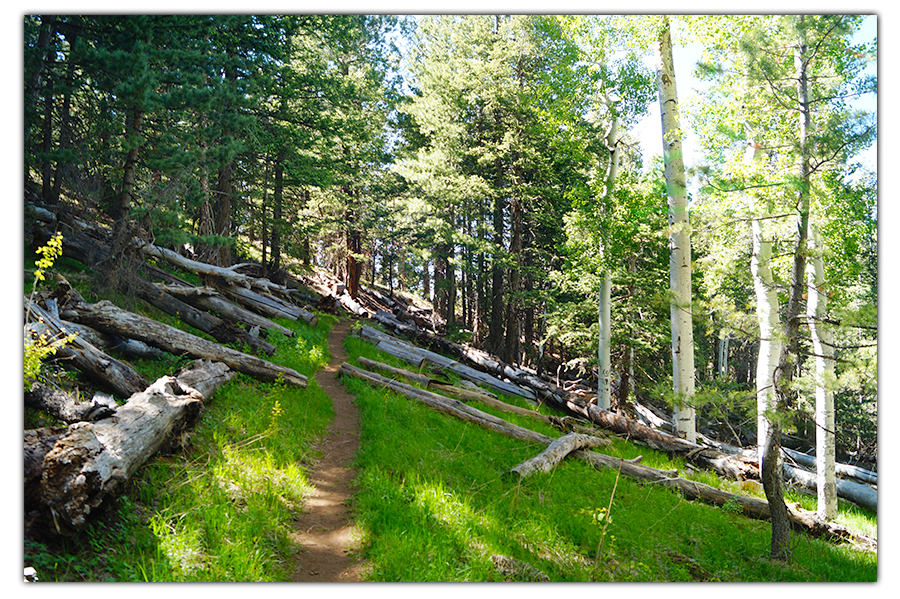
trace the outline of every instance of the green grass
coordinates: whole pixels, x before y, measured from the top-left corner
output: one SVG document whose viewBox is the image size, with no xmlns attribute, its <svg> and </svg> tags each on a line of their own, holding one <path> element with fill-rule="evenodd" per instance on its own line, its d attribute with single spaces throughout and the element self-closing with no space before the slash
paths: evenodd
<svg viewBox="0 0 900 599">
<path fill-rule="evenodd" d="M 358 490 L 351 501 L 366 563 L 365 578 L 372 581 L 492 581 L 504 579 L 490 558 L 498 553 L 529 564 L 556 581 L 876 581 L 877 557 L 797 533 L 792 536 L 794 560 L 788 565 L 768 559 L 770 524 L 745 518 L 731 510 L 692 502 L 667 489 L 633 481 L 610 470 L 597 470 L 578 460 L 566 460 L 551 473 L 534 476 L 520 482 L 502 477 L 509 469 L 542 450 L 537 445 L 510 439 L 436 412 L 403 397 L 354 379 L 344 382 L 355 395 L 361 418 L 361 449 L 356 461 Z M 333 416 L 332 404 L 311 376 L 328 361 L 327 338 L 334 319 L 321 314 L 317 328 L 298 322 L 278 321 L 298 333 L 292 339 L 273 332 L 269 338 L 279 349 L 271 359 L 311 377 L 307 389 L 257 381 L 242 375 L 220 389 L 205 409 L 185 451 L 152 459 L 132 480 L 127 493 L 80 536 L 52 542 L 25 544 L 25 562 L 45 581 L 288 581 L 297 547 L 290 540 L 293 523 L 311 489 L 305 470 L 316 457 L 315 446 Z M 686 472 L 682 462 L 621 440 L 602 451 L 629 459 L 641 454 L 643 465 Z M 869 535 L 877 534 L 877 518 L 864 510 L 842 508 L 839 521 Z M 134 364 L 150 380 L 173 372 L 188 360 L 168 356 Z M 348 337 L 346 344 L 351 363 L 359 355 L 406 367 L 358 338 Z M 537 421 L 476 406 L 519 424 L 553 436 L 557 433 Z M 734 491 L 737 485 L 700 472 L 694 479 Z M 787 499 L 813 509 L 815 498 L 790 494 Z M 168 324 L 188 329 L 174 319 L 153 313 Z"/>
<path fill-rule="evenodd" d="M 272 361 L 290 366 L 311 379 L 305 389 L 274 383 L 261 383 L 241 374 L 218 390 L 205 409 L 184 453 L 154 458 L 132 479 L 128 492 L 107 513 L 76 538 L 46 544 L 25 543 L 25 563 L 36 568 L 43 581 L 288 581 L 296 548 L 289 538 L 294 520 L 311 488 L 304 468 L 317 456 L 314 447 L 333 416 L 331 402 L 311 376 L 328 361 L 327 338 L 334 319 L 322 315 L 316 328 L 301 322 L 278 321 L 298 334 L 292 338 L 273 332 L 268 339 L 278 347 Z M 169 356 L 134 363 L 149 380 L 172 373 L 185 361 Z"/>
<path fill-rule="evenodd" d="M 595 470 L 583 462 L 568 459 L 551 473 L 537 475 L 519 482 L 502 477 L 507 470 L 542 450 L 539 446 L 499 436 L 480 427 L 445 416 L 403 397 L 355 379 L 345 382 L 357 397 L 362 423 L 362 448 L 357 460 L 359 490 L 354 501 L 357 525 L 363 532 L 363 553 L 368 562 L 367 579 L 374 581 L 490 581 L 503 579 L 491 562 L 492 554 L 502 554 L 532 565 L 556 581 L 871 581 L 877 579 L 877 557 L 799 534 L 792 535 L 794 560 L 787 565 L 769 560 L 770 523 L 750 520 L 730 510 L 692 502 L 669 490 L 618 476 L 614 470 Z M 603 452 L 628 459 L 642 454 L 642 464 L 684 472 L 683 462 L 619 440 Z M 346 345 L 352 358 L 359 355 L 399 365 L 396 360 L 351 337 Z M 844 521 L 871 534 L 877 524 L 873 516 L 852 509 L 841 516 Z M 501 417 L 551 435 L 543 424 L 506 414 Z M 737 486 L 705 473 L 695 477 L 702 482 L 728 488 Z M 814 498 L 789 494 L 788 499 L 814 508 Z M 615 488 L 608 520 L 593 517 L 607 508 Z"/>
</svg>

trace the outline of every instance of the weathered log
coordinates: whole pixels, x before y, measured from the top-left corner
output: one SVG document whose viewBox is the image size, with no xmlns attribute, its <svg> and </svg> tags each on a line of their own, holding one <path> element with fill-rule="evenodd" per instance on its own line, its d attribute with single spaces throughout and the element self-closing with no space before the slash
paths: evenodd
<svg viewBox="0 0 900 599">
<path fill-rule="evenodd" d="M 168 445 L 184 430 L 193 424 L 203 405 L 216 389 L 235 376 L 224 364 L 198 361 L 190 369 L 172 377 L 162 377 L 144 391 L 134 395 L 116 411 L 115 416 L 95 423 L 79 423 L 69 427 L 43 459 L 40 494 L 40 508 L 57 533 L 67 534 L 77 532 L 87 524 L 89 515 L 105 501 L 118 495 L 134 472 L 156 453 Z"/>
<path fill-rule="evenodd" d="M 308 378 L 293 370 L 212 342 L 151 319 L 126 311 L 105 300 L 94 304 L 78 303 L 68 307 L 76 321 L 113 334 L 137 339 L 175 355 L 185 354 L 198 358 L 222 362 L 234 370 L 271 382 L 282 380 L 288 384 L 305 387 Z"/>
<path fill-rule="evenodd" d="M 296 306 L 291 306 L 268 295 L 258 293 L 250 289 L 232 285 L 227 287 L 219 287 L 221 292 L 250 310 L 269 318 L 283 318 L 291 320 L 303 320 L 313 326 L 317 325 L 317 317 L 312 313 Z"/>
<path fill-rule="evenodd" d="M 163 291 L 159 287 L 136 277 L 132 282 L 137 296 L 166 313 L 175 316 L 185 323 L 211 336 L 221 343 L 236 343 L 248 346 L 271 356 L 275 351 L 275 346 L 250 334 L 236 325 L 231 324 L 214 315 L 199 309 L 174 297 Z"/>
<path fill-rule="evenodd" d="M 841 479 L 836 479 L 837 496 L 866 508 L 877 511 L 878 495 L 877 491 L 869 485 Z M 786 480 L 812 490 L 817 489 L 817 474 L 785 464 L 783 466 Z"/>
<path fill-rule="evenodd" d="M 681 478 L 674 472 L 655 469 L 630 461 L 583 449 L 575 450 L 571 455 L 598 467 L 614 469 L 635 480 L 663 485 L 677 490 L 690 499 L 696 499 L 715 505 L 737 505 L 745 516 L 758 519 L 769 519 L 770 515 L 767 500 L 731 493 L 694 481 Z M 440 412 L 465 420 L 510 437 L 548 445 L 553 442 L 552 438 L 510 423 L 455 401 L 406 385 L 401 384 L 344 363 L 341 368 L 341 373 L 363 379 L 377 385 L 387 386 Z M 877 551 L 877 540 L 854 533 L 844 526 L 818 519 L 814 513 L 804 510 L 798 506 L 788 506 L 792 523 L 800 529 L 814 536 L 822 536 L 834 540 L 850 542 L 867 551 Z"/>
<path fill-rule="evenodd" d="M 416 354 L 450 372 L 479 384 L 483 384 L 507 395 L 517 395 L 533 401 L 537 398 L 534 393 L 529 390 L 474 369 L 445 356 L 429 350 L 420 348 L 398 338 L 379 331 L 364 324 L 360 331 L 360 336 L 376 343 L 380 341 L 387 341 L 403 348 L 412 353 Z"/>
<path fill-rule="evenodd" d="M 42 411 L 61 421 L 69 423 L 98 420 L 110 416 L 115 410 L 107 404 L 94 401 L 81 401 L 71 394 L 36 381 L 24 394 L 24 401 L 26 405 Z"/>
<path fill-rule="evenodd" d="M 375 347 L 378 350 L 398 358 L 416 367 L 421 369 L 427 364 L 427 360 L 422 356 L 408 350 L 406 347 L 395 344 L 385 340 L 376 342 Z"/>
<path fill-rule="evenodd" d="M 340 305 L 352 313 L 358 316 L 368 317 L 369 313 L 354 299 L 347 293 L 338 294 L 336 294 L 336 298 Z"/>
<path fill-rule="evenodd" d="M 76 368 L 121 397 L 125 398 L 147 387 L 147 381 L 129 365 L 106 354 L 76 335 L 74 339 L 57 349 L 56 356 L 66 360 Z M 65 337 L 72 334 L 63 321 L 56 318 L 26 297 L 26 317 L 31 321 L 27 328 L 39 336 L 46 335 L 50 337 Z"/>
<path fill-rule="evenodd" d="M 263 329 L 277 331 L 286 336 L 294 336 L 294 331 L 252 311 L 222 298 L 215 289 L 209 287 L 195 288 L 178 285 L 165 285 L 167 292 L 180 298 L 187 303 L 204 310 L 211 312 L 215 312 L 223 318 L 239 323 L 243 323 L 252 327 L 257 326 Z"/>
<path fill-rule="evenodd" d="M 52 450 L 58 440 L 66 434 L 68 427 L 43 427 L 38 429 L 24 430 L 24 494 L 26 510 L 39 504 L 40 490 L 40 483 L 43 470 L 43 461 L 46 454 Z"/>
<path fill-rule="evenodd" d="M 877 490 L 867 484 L 841 479 L 836 479 L 836 488 L 838 497 L 857 504 L 868 509 L 877 510 Z M 790 464 L 784 463 L 784 479 L 789 482 L 808 490 L 817 490 L 816 475 L 801 468 L 793 468 Z M 756 450 L 746 450 L 726 444 L 706 439 L 707 443 L 713 444 L 716 448 L 724 453 L 741 456 L 743 460 L 758 461 Z M 789 459 L 794 459 L 798 452 L 782 447 L 782 455 Z M 811 467 L 815 467 L 814 460 Z"/>
<path fill-rule="evenodd" d="M 877 473 L 856 466 L 839 463 L 835 463 L 835 470 L 838 475 L 854 478 L 862 482 L 869 484 L 877 485 Z M 787 457 L 808 468 L 816 468 L 816 461 L 815 456 L 811 456 L 788 448 L 782 447 L 782 451 Z"/>
<path fill-rule="evenodd" d="M 79 338 L 93 345 L 99 349 L 107 352 L 111 351 L 123 356 L 146 359 L 154 359 L 166 354 L 162 350 L 148 345 L 140 341 L 132 339 L 127 339 L 101 332 L 85 325 L 66 321 L 62 321 L 67 329 L 78 335 Z"/>
<path fill-rule="evenodd" d="M 510 469 L 506 475 L 523 478 L 539 472 L 549 472 L 554 468 L 568 455 L 576 450 L 596 447 L 600 445 L 608 445 L 608 442 L 597 443 L 604 440 L 576 433 L 569 433 L 552 441 L 546 449 L 536 456 Z"/>
<path fill-rule="evenodd" d="M 239 286 L 250 288 L 254 283 L 254 279 L 236 271 L 235 267 L 220 267 L 189 259 L 169 249 L 136 240 L 135 244 L 145 255 L 163 259 L 184 269 L 198 274 L 214 276 Z"/>
<path fill-rule="evenodd" d="M 363 357 L 358 357 L 359 364 L 370 370 L 375 370 L 396 376 L 400 376 L 416 383 L 427 387 L 436 381 L 429 376 L 395 367 Z"/>
</svg>

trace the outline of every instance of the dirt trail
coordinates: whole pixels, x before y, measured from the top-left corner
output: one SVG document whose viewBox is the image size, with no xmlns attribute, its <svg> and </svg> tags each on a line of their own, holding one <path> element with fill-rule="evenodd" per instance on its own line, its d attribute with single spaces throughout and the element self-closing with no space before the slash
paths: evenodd
<svg viewBox="0 0 900 599">
<path fill-rule="evenodd" d="M 310 474 L 310 481 L 317 488 L 305 505 L 305 510 L 298 521 L 292 539 L 302 546 L 295 559 L 295 568 L 291 579 L 296 582 L 359 582 L 363 564 L 351 554 L 355 537 L 353 524 L 345 502 L 352 493 L 356 473 L 350 466 L 359 446 L 359 423 L 357 407 L 352 403 L 353 396 L 346 391 L 337 378 L 338 370 L 347 357 L 343 344 L 352 322 L 340 321 L 333 328 L 327 344 L 332 357 L 329 364 L 315 375 L 315 379 L 332 400 L 336 414 L 320 446 L 322 457 Z"/>
</svg>

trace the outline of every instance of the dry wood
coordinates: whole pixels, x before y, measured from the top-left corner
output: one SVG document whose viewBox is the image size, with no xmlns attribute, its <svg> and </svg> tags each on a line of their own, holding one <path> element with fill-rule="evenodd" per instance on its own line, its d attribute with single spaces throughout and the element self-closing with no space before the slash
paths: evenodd
<svg viewBox="0 0 900 599">
<path fill-rule="evenodd" d="M 398 345 L 386 340 L 382 340 L 375 343 L 375 348 L 388 354 L 398 358 L 418 368 L 423 368 L 427 363 L 427 359 L 413 352 L 409 351 L 406 347 Z"/>
<path fill-rule="evenodd" d="M 211 336 L 221 343 L 236 343 L 248 346 L 271 356 L 275 351 L 275 346 L 250 334 L 236 325 L 227 322 L 216 316 L 197 308 L 174 297 L 163 291 L 159 287 L 136 277 L 132 282 L 137 296 L 166 313 L 175 316 L 184 322 Z"/>
<path fill-rule="evenodd" d="M 148 318 L 124 310 L 105 300 L 94 304 L 83 302 L 69 306 L 74 320 L 112 334 L 138 339 L 146 343 L 176 355 L 186 354 L 198 358 L 222 362 L 234 370 L 271 382 L 282 380 L 288 384 L 305 387 L 307 383 L 307 378 L 293 370 L 212 342 Z"/>
<path fill-rule="evenodd" d="M 862 482 L 869 484 L 877 485 L 877 473 L 856 466 L 839 463 L 835 463 L 835 470 L 838 475 L 854 478 Z M 782 447 L 782 451 L 787 457 L 808 468 L 816 468 L 815 456 L 811 456 L 788 448 Z"/>
<path fill-rule="evenodd" d="M 154 359 L 166 354 L 162 350 L 133 339 L 127 339 L 103 333 L 85 325 L 66 321 L 61 321 L 67 329 L 78 335 L 81 340 L 85 341 L 106 352 L 112 351 L 119 355 L 136 358 L 149 359 Z"/>
<path fill-rule="evenodd" d="M 541 472 L 549 472 L 554 468 L 569 454 L 579 449 L 592 448 L 602 445 L 608 445 L 607 441 L 576 433 L 568 433 L 550 443 L 546 449 L 535 457 L 525 461 L 511 469 L 507 474 L 521 478 L 525 478 L 533 474 Z"/>
<path fill-rule="evenodd" d="M 115 411 L 108 404 L 92 401 L 81 401 L 76 397 L 66 392 L 36 381 L 24 394 L 25 405 L 41 410 L 57 419 L 67 423 L 96 420 L 109 416 Z"/>
<path fill-rule="evenodd" d="M 439 366 L 448 372 L 452 372 L 463 378 L 479 384 L 483 384 L 504 394 L 521 396 L 534 401 L 536 397 L 533 392 L 462 364 L 452 359 L 432 351 L 418 347 L 391 335 L 379 331 L 364 324 L 360 331 L 360 336 L 374 342 L 387 341 L 403 348 L 407 351 L 420 356 L 424 359 Z"/>
<path fill-rule="evenodd" d="M 312 326 L 316 326 L 317 318 L 314 314 L 304 309 L 291 305 L 265 293 L 259 293 L 239 286 L 232 285 L 218 288 L 222 293 L 254 312 L 269 318 L 283 318 L 291 320 L 303 320 Z"/>
<path fill-rule="evenodd" d="M 43 457 L 39 499 L 40 509 L 55 532 L 66 534 L 78 531 L 87 524 L 89 515 L 108 499 L 118 495 L 134 472 L 157 452 L 173 442 L 181 432 L 194 423 L 204 402 L 222 385 L 235 375 L 223 364 L 199 360 L 189 369 L 173 377 L 162 377 L 145 390 L 133 396 L 117 410 L 115 416 L 93 423 L 80 423 L 70 426 Z"/>
<path fill-rule="evenodd" d="M 370 370 L 375 370 L 396 376 L 400 376 L 423 386 L 428 386 L 436 381 L 429 376 L 395 367 L 363 357 L 358 357 L 359 364 Z"/>
<path fill-rule="evenodd" d="M 257 325 L 262 329 L 277 331 L 286 336 L 294 336 L 294 331 L 276 323 L 268 318 L 222 298 L 215 289 L 208 287 L 195 288 L 178 285 L 166 285 L 164 289 L 171 294 L 181 298 L 187 303 L 204 310 L 218 313 L 221 317 L 237 323 L 243 323 L 252 327 Z"/>
<path fill-rule="evenodd" d="M 62 359 L 121 397 L 125 398 L 147 387 L 147 381 L 129 365 L 114 358 L 96 348 L 76 335 L 74 339 L 57 350 L 56 357 Z M 26 328 L 26 335 L 30 329 L 38 336 L 45 335 L 49 337 L 65 337 L 72 333 L 63 321 L 52 316 L 45 309 L 25 298 L 26 315 L 31 321 Z"/>
<path fill-rule="evenodd" d="M 877 491 L 869 485 L 841 479 L 836 479 L 837 496 L 877 512 L 878 496 Z M 791 483 L 798 484 L 808 489 L 817 490 L 817 475 L 802 469 L 793 467 L 787 464 L 783 464 L 786 480 Z"/>
</svg>

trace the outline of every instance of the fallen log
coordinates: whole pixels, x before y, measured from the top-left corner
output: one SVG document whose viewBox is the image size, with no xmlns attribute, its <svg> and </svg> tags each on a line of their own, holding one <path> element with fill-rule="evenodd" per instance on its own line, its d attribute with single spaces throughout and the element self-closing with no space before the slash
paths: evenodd
<svg viewBox="0 0 900 599">
<path fill-rule="evenodd" d="M 370 370 L 377 370 L 395 376 L 399 376 L 426 387 L 437 382 L 429 376 L 395 367 L 363 357 L 358 357 L 359 364 Z"/>
<path fill-rule="evenodd" d="M 452 359 L 432 351 L 420 348 L 398 338 L 379 331 L 364 324 L 360 331 L 360 336 L 376 343 L 383 341 L 395 344 L 416 355 L 430 362 L 439 366 L 448 372 L 452 372 L 463 378 L 488 386 L 495 390 L 508 395 L 517 395 L 533 401 L 537 399 L 535 394 L 528 390 L 462 364 Z"/>
<path fill-rule="evenodd" d="M 250 289 L 232 285 L 218 288 L 223 294 L 251 310 L 269 318 L 284 318 L 290 320 L 303 320 L 312 326 L 317 326 L 317 317 L 312 313 L 296 306 L 292 306 L 269 295 L 258 293 Z"/>
<path fill-rule="evenodd" d="M 308 378 L 293 370 L 212 342 L 151 319 L 124 310 L 105 300 L 94 304 L 78 302 L 66 307 L 73 315 L 73 320 L 113 334 L 137 339 L 175 355 L 186 354 L 196 358 L 222 362 L 234 370 L 270 382 L 282 380 L 288 384 L 305 387 Z"/>
<path fill-rule="evenodd" d="M 595 447 L 599 445 L 596 438 L 576 433 L 569 433 L 553 441 L 546 449 L 535 457 L 525 461 L 509 470 L 506 474 L 513 477 L 524 478 L 539 472 L 548 473 L 567 456 L 576 450 Z"/>
<path fill-rule="evenodd" d="M 836 490 L 838 497 L 857 504 L 868 509 L 877 510 L 877 489 L 866 484 L 838 478 L 836 482 Z M 789 482 L 805 489 L 816 491 L 817 487 L 816 475 L 801 468 L 796 468 L 785 462 L 784 467 L 784 479 Z M 707 443 L 713 444 L 716 448 L 725 453 L 741 456 L 744 460 L 758 461 L 756 450 L 746 450 L 723 443 L 706 440 Z M 798 452 L 785 448 L 781 448 L 783 457 L 790 461 Z M 815 467 L 814 460 L 811 465 Z"/>
<path fill-rule="evenodd" d="M 836 474 L 856 479 L 867 484 L 877 485 L 877 473 L 856 466 L 839 463 L 835 463 L 835 470 Z M 811 456 L 788 448 L 783 447 L 782 451 L 785 456 L 808 468 L 816 469 L 816 460 L 815 456 Z"/>
<path fill-rule="evenodd" d="M 172 442 L 180 432 L 191 426 L 198 416 L 203 405 L 218 388 L 235 375 L 224 364 L 198 360 L 190 369 L 172 377 L 168 376 L 160 378 L 144 391 L 134 395 L 109 418 L 93 423 L 72 424 L 43 457 L 39 499 L 39 508 L 54 531 L 60 534 L 72 534 L 87 525 L 89 515 L 105 501 L 120 494 L 131 475 L 156 453 Z"/>
<path fill-rule="evenodd" d="M 395 344 L 386 340 L 375 342 L 375 348 L 388 354 L 398 358 L 420 369 L 424 367 L 428 362 L 425 358 L 410 351 L 406 347 Z"/>
<path fill-rule="evenodd" d="M 26 405 L 42 411 L 63 422 L 70 423 L 98 420 L 110 416 L 115 410 L 110 405 L 96 401 L 82 401 L 68 393 L 36 381 L 24 394 L 24 401 Z"/>
<path fill-rule="evenodd" d="M 66 361 L 74 367 L 119 396 L 125 398 L 147 387 L 147 381 L 129 365 L 112 357 L 75 335 L 74 339 L 57 349 L 55 356 Z M 31 321 L 26 328 L 26 335 L 29 330 L 38 336 L 57 337 L 67 337 L 73 333 L 63 321 L 54 317 L 40 306 L 25 296 L 26 318 Z"/>
<path fill-rule="evenodd" d="M 62 321 L 67 329 L 78 335 L 79 338 L 106 352 L 111 351 L 123 356 L 146 359 L 154 359 L 166 354 L 162 350 L 133 339 L 128 339 L 106 334 L 84 325 L 66 321 Z"/>
<path fill-rule="evenodd" d="M 165 290 L 172 295 L 182 298 L 187 303 L 204 310 L 211 312 L 215 312 L 220 316 L 233 322 L 246 324 L 251 327 L 258 326 L 262 329 L 276 331 L 288 337 L 294 336 L 295 332 L 259 314 L 222 298 L 217 291 L 209 287 L 195 288 L 178 285 L 166 285 Z M 208 293 L 203 293 L 194 290 L 201 290 Z"/>
<path fill-rule="evenodd" d="M 571 455 L 598 467 L 614 469 L 635 480 L 662 485 L 675 489 L 690 499 L 696 499 L 718 506 L 737 505 L 747 517 L 766 520 L 770 518 L 769 506 L 766 500 L 732 493 L 697 482 L 678 477 L 676 472 L 659 470 L 630 461 L 583 449 L 575 450 Z M 455 401 L 406 385 L 408 389 L 402 390 L 404 385 L 344 363 L 341 367 L 342 374 L 363 379 L 375 384 L 389 387 L 438 411 L 481 426 L 510 437 L 548 445 L 553 442 L 552 438 L 510 423 Z M 788 505 L 789 515 L 794 526 L 814 536 L 821 536 L 834 540 L 849 542 L 864 550 L 877 552 L 877 540 L 851 531 L 844 526 L 818 519 L 815 512 L 805 511 L 797 505 Z"/>
<path fill-rule="evenodd" d="M 136 277 L 132 282 L 134 286 L 136 295 L 150 304 L 170 315 L 175 316 L 185 323 L 211 336 L 221 343 L 235 343 L 249 346 L 268 355 L 275 354 L 275 346 L 250 334 L 236 325 L 231 324 L 214 315 L 199 309 L 172 296 L 157 286 Z"/>
<path fill-rule="evenodd" d="M 877 491 L 869 485 L 836 478 L 837 496 L 866 508 L 877 511 L 878 497 Z M 808 489 L 817 490 L 817 475 L 802 469 L 793 467 L 787 464 L 783 464 L 785 479 L 790 483 L 798 484 Z"/>
<path fill-rule="evenodd" d="M 235 267 L 221 267 L 189 259 L 169 249 L 136 240 L 135 244 L 141 252 L 148 256 L 163 259 L 184 269 L 202 275 L 214 276 L 229 282 L 249 289 L 254 283 L 254 279 L 238 272 Z"/>
</svg>

